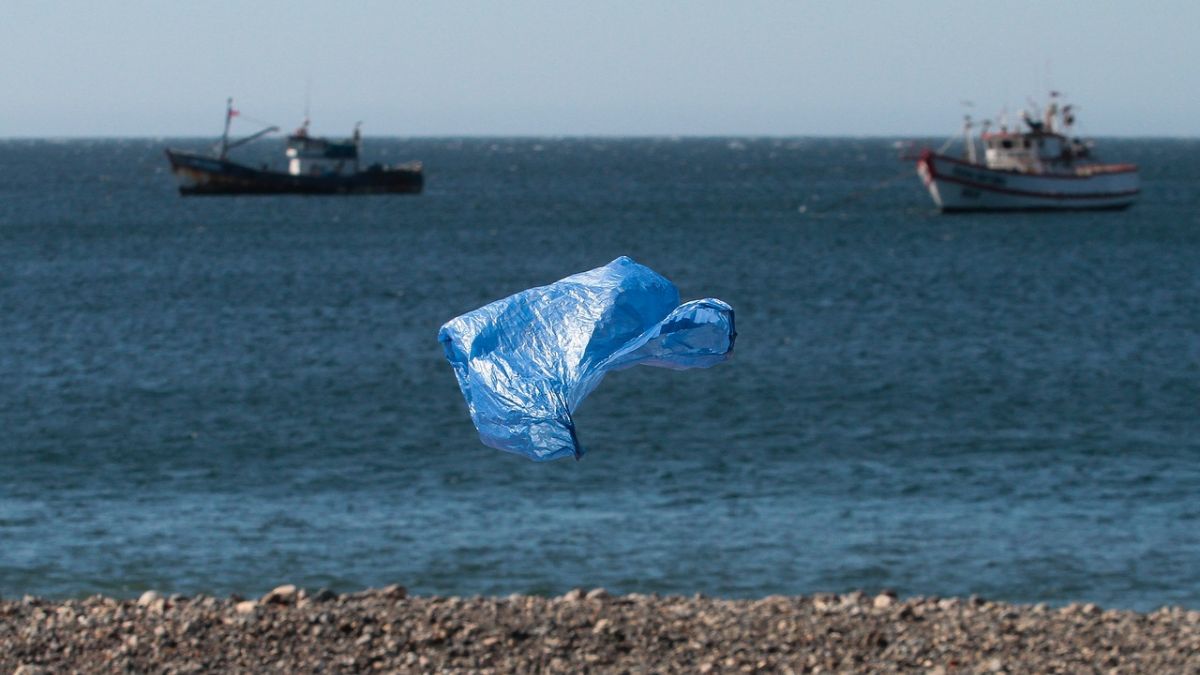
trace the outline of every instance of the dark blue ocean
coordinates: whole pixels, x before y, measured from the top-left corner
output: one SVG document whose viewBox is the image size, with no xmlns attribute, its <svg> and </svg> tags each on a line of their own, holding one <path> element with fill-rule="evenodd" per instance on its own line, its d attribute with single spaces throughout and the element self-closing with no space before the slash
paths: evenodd
<svg viewBox="0 0 1200 675">
<path fill-rule="evenodd" d="M 1109 140 L 1099 144 L 1105 157 L 1142 165 L 1143 200 L 1127 212 L 941 216 L 891 139 L 366 139 L 369 161 L 424 160 L 427 184 L 420 196 L 179 198 L 161 150 L 206 145 L 196 140 L 0 140 L 0 596 L 134 595 L 143 591 L 253 595 L 282 583 L 347 591 L 399 582 L 418 594 L 556 594 L 578 586 L 629 592 L 745 597 L 891 588 L 903 595 L 969 595 L 1019 602 L 1089 601 L 1125 609 L 1200 602 L 1200 140 Z M 709 370 L 679 372 L 643 367 L 610 375 L 575 416 L 587 456 L 540 465 L 481 446 L 435 334 L 444 321 L 499 297 L 609 262 L 629 254 L 676 282 L 685 299 L 718 296 L 736 307 L 739 336 L 734 360 Z M 249 147 L 247 162 L 278 158 L 279 143 Z"/>
</svg>

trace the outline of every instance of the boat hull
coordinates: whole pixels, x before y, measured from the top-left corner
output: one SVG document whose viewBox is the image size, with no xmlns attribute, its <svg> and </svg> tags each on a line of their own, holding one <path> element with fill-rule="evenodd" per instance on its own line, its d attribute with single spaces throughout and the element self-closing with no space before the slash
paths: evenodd
<svg viewBox="0 0 1200 675">
<path fill-rule="evenodd" d="M 320 175 L 295 175 L 251 167 L 233 162 L 193 153 L 167 149 L 166 153 L 171 165 L 172 171 L 180 182 L 179 191 L 184 196 L 224 195 L 317 194 L 337 194 L 420 193 L 423 188 L 423 172 L 419 163 L 393 167 L 372 166 L 366 170 L 348 174 Z"/>
<path fill-rule="evenodd" d="M 1124 209 L 1133 204 L 1141 192 L 1136 165 L 1096 165 L 1088 167 L 1076 174 L 1032 174 L 1006 170 L 995 170 L 925 150 L 917 161 L 918 172 L 937 206 L 944 212 L 1039 210 Z"/>
</svg>

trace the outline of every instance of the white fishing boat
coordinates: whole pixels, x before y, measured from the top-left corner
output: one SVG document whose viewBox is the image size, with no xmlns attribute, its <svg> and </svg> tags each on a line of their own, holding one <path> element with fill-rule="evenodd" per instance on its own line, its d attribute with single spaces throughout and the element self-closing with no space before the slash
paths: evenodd
<svg viewBox="0 0 1200 675">
<path fill-rule="evenodd" d="M 953 157 L 927 148 L 916 157 L 918 172 L 937 206 L 944 212 L 1073 209 L 1124 209 L 1134 203 L 1140 191 L 1137 165 L 1126 163 L 1103 163 L 1093 156 L 1093 143 L 1071 135 L 1076 116 L 1071 105 L 1058 106 L 1058 93 L 1051 92 L 1051 101 L 1041 117 L 1022 112 L 1023 127 L 1011 130 L 1003 119 L 997 131 L 990 131 L 991 121 L 984 121 L 978 139 L 973 133 L 973 124 L 968 116 L 963 132 L 964 150 L 962 157 Z M 977 145 L 983 147 L 983 158 L 980 162 Z"/>
</svg>

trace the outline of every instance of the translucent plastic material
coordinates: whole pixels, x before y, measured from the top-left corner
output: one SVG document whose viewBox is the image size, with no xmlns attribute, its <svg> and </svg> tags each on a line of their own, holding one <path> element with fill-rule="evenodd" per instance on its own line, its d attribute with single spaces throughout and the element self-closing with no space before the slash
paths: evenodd
<svg viewBox="0 0 1200 675">
<path fill-rule="evenodd" d="M 730 357 L 735 341 L 734 311 L 727 303 L 711 298 L 680 304 L 678 290 L 670 281 L 626 256 L 601 267 L 569 277 L 549 285 L 527 290 L 455 318 L 440 328 L 439 337 L 484 444 L 542 461 L 583 454 L 571 415 L 608 372 L 641 364 L 676 369 L 712 366 Z"/>
</svg>

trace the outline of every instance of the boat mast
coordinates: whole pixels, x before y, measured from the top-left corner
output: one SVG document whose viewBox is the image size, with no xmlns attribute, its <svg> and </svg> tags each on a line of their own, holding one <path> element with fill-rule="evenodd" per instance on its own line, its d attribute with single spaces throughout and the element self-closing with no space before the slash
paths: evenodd
<svg viewBox="0 0 1200 675">
<path fill-rule="evenodd" d="M 971 116 L 967 114 L 964 118 L 963 134 L 965 147 L 965 157 L 966 161 L 973 164 L 977 162 L 976 148 L 971 134 L 971 130 L 973 126 Z"/>
<path fill-rule="evenodd" d="M 221 147 L 219 158 L 223 160 L 225 159 L 229 148 L 229 144 L 228 140 L 231 121 L 233 115 L 232 100 L 231 97 L 227 99 L 227 110 L 225 119 L 224 130 L 222 138 Z"/>
<path fill-rule="evenodd" d="M 1050 102 L 1044 113 L 1044 125 L 1048 133 L 1059 133 L 1055 123 L 1059 112 L 1059 108 L 1057 100 L 1059 92 L 1055 90 L 1049 91 Z"/>
<path fill-rule="evenodd" d="M 361 151 L 361 134 L 360 129 L 362 122 L 360 121 L 355 124 L 352 138 L 355 147 L 354 166 L 354 171 L 359 172 L 360 164 L 359 166 Z"/>
</svg>

